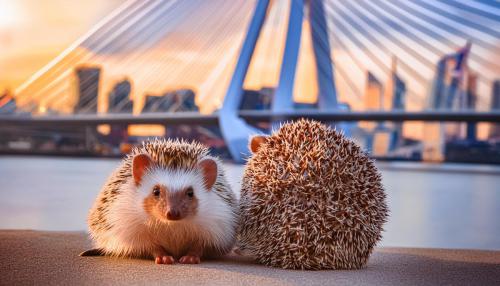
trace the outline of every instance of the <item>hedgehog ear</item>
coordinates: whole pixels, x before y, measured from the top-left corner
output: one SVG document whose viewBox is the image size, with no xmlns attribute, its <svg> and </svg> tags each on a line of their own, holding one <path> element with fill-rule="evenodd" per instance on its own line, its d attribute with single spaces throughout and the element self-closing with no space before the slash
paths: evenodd
<svg viewBox="0 0 500 286">
<path fill-rule="evenodd" d="M 215 182 L 217 177 L 218 169 L 217 164 L 214 160 L 210 159 L 205 159 L 201 161 L 200 161 L 198 165 L 202 171 L 203 175 L 205 188 L 210 191 Z"/>
<path fill-rule="evenodd" d="M 148 155 L 144 154 L 139 154 L 135 156 L 134 155 L 133 161 L 132 172 L 135 184 L 138 185 L 141 183 L 142 178 L 146 171 L 152 164 L 153 163 L 151 159 Z"/>
<path fill-rule="evenodd" d="M 250 140 L 250 146 L 249 146 L 252 153 L 256 153 L 260 147 L 262 143 L 266 142 L 268 138 L 268 136 L 260 135 L 255 135 L 257 136 L 253 136 Z"/>
</svg>

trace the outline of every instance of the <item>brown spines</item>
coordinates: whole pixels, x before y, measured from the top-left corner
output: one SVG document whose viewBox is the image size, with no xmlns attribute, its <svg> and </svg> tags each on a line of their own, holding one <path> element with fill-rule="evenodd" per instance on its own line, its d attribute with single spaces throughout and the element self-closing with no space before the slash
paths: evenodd
<svg viewBox="0 0 500 286">
<path fill-rule="evenodd" d="M 294 123 L 286 124 L 278 131 L 264 140 L 246 166 L 242 186 L 240 208 L 241 215 L 240 226 L 240 242 L 243 248 L 254 254 L 261 263 L 272 266 L 296 269 L 350 269 L 364 267 L 374 245 L 381 237 L 382 226 L 387 216 L 387 208 L 380 175 L 373 163 L 359 147 L 339 133 L 315 121 L 300 120 Z"/>
<path fill-rule="evenodd" d="M 140 146 L 134 148 L 130 155 L 125 159 L 126 165 L 131 166 L 131 162 L 133 157 L 138 154 L 148 154 L 157 166 L 161 168 L 184 169 L 191 169 L 195 167 L 200 159 L 207 156 L 209 152 L 207 147 L 199 143 L 189 143 L 185 141 L 175 140 L 156 139 L 154 140 L 145 142 Z"/>
</svg>

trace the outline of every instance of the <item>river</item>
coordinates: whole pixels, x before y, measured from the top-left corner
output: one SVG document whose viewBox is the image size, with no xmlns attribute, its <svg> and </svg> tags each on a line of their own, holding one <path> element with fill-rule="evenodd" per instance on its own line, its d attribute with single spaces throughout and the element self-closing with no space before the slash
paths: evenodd
<svg viewBox="0 0 500 286">
<path fill-rule="evenodd" d="M 419 163 L 390 163 L 382 162 L 378 164 L 383 176 L 383 182 L 388 194 L 388 201 L 391 213 L 380 245 L 387 246 L 485 249 L 500 249 L 500 166 L 490 166 L 451 164 L 436 165 Z M 72 230 L 81 231 L 86 229 L 86 215 L 101 186 L 114 168 L 119 164 L 119 160 L 113 159 L 12 156 L 0 156 L 0 229 Z M 243 171 L 243 166 L 226 163 L 225 168 L 234 190 L 238 191 Z"/>
</svg>

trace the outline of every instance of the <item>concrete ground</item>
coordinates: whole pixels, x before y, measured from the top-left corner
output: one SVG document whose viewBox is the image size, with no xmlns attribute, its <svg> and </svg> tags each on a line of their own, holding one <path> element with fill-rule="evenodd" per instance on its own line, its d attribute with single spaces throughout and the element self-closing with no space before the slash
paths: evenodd
<svg viewBox="0 0 500 286">
<path fill-rule="evenodd" d="M 206 261 L 198 265 L 155 265 L 152 260 L 126 259 L 103 257 L 78 257 L 80 252 L 89 248 L 91 244 L 84 232 L 50 232 L 19 230 L 0 230 L 0 285 L 97 285 L 131 284 L 196 285 L 204 284 L 215 285 L 438 285 L 500 285 L 500 251 L 462 250 L 399 248 L 379 248 L 374 252 L 366 269 L 346 271 L 297 271 L 277 269 L 259 265 L 241 257 L 230 257 L 215 261 Z"/>
</svg>

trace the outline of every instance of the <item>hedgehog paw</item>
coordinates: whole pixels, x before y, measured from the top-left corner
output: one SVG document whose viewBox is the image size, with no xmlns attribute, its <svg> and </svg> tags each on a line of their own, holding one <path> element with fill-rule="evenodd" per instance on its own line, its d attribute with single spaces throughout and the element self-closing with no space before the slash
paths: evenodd
<svg viewBox="0 0 500 286">
<path fill-rule="evenodd" d="M 198 264 L 202 261 L 200 261 L 200 257 L 198 256 L 187 255 L 182 257 L 181 257 L 179 261 L 182 264 Z"/>
<path fill-rule="evenodd" d="M 175 262 L 174 258 L 171 256 L 166 255 L 164 256 L 156 256 L 155 259 L 155 263 L 158 264 L 174 264 Z"/>
</svg>

